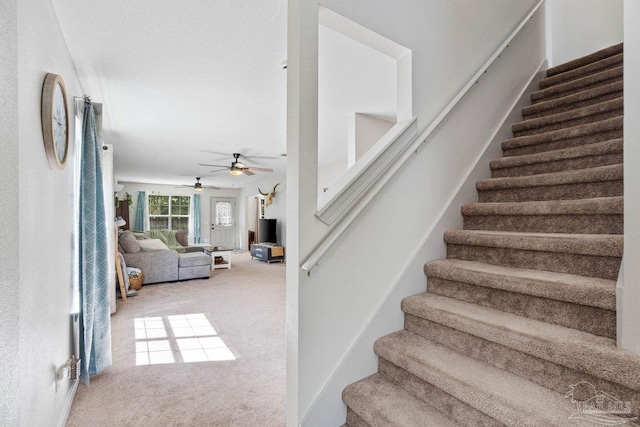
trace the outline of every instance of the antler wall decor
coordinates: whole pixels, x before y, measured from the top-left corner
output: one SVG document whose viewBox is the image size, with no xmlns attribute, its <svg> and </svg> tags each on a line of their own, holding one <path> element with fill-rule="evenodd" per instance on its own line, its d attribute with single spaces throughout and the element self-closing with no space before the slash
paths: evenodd
<svg viewBox="0 0 640 427">
<path fill-rule="evenodd" d="M 277 184 L 276 184 L 271 192 L 267 193 L 262 192 L 259 187 L 258 189 L 260 194 L 264 196 L 266 196 L 266 207 L 272 204 L 274 196 L 275 198 L 276 190 L 277 186 L 281 184 L 279 183 Z"/>
</svg>

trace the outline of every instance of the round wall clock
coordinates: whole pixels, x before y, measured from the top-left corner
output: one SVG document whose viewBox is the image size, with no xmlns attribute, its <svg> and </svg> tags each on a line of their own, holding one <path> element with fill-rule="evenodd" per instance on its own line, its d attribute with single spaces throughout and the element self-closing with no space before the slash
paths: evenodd
<svg viewBox="0 0 640 427">
<path fill-rule="evenodd" d="M 62 169 L 65 167 L 69 145 L 69 137 L 68 133 L 69 123 L 66 92 L 64 82 L 61 76 L 50 73 L 46 75 L 43 86 L 41 111 L 42 119 L 42 126 L 45 149 L 48 160 L 51 167 Z"/>
</svg>

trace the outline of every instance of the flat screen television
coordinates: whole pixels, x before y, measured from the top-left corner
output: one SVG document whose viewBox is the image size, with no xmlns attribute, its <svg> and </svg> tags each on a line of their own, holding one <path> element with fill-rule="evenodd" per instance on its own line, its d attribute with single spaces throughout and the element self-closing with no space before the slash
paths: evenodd
<svg viewBox="0 0 640 427">
<path fill-rule="evenodd" d="M 277 219 L 270 219 L 260 218 L 259 222 L 258 243 L 270 243 L 277 244 L 277 236 L 276 229 Z"/>
</svg>

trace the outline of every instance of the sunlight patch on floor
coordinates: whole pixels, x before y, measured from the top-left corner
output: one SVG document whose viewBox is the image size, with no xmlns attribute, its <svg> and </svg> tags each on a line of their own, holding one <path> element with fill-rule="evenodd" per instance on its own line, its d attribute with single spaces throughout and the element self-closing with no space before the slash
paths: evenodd
<svg viewBox="0 0 640 427">
<path fill-rule="evenodd" d="M 134 324 L 136 343 L 136 365 L 144 365 L 236 360 L 236 358 L 221 338 L 217 334 L 210 322 L 202 312 L 193 314 L 149 317 L 134 319 Z"/>
</svg>

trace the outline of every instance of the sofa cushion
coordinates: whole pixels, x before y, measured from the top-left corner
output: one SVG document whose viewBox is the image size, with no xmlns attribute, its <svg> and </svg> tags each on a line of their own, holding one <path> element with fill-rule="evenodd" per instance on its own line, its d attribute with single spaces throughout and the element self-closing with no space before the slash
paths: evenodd
<svg viewBox="0 0 640 427">
<path fill-rule="evenodd" d="M 193 267 L 209 265 L 211 264 L 211 257 L 201 252 L 190 252 L 179 254 L 179 268 L 188 267 Z"/>
<path fill-rule="evenodd" d="M 145 239 L 137 241 L 140 248 L 144 251 L 163 250 L 167 250 L 169 249 L 166 244 L 159 239 Z"/>
<path fill-rule="evenodd" d="M 126 231 L 119 237 L 118 243 L 126 253 L 135 253 L 140 252 L 141 248 L 133 233 Z"/>
<path fill-rule="evenodd" d="M 135 267 L 139 269 L 143 272 L 143 284 L 156 283 L 162 282 L 177 281 L 179 277 L 178 270 L 178 252 L 171 250 L 162 250 L 158 251 L 142 251 L 133 254 L 124 252 L 123 256 L 128 267 Z"/>
</svg>

